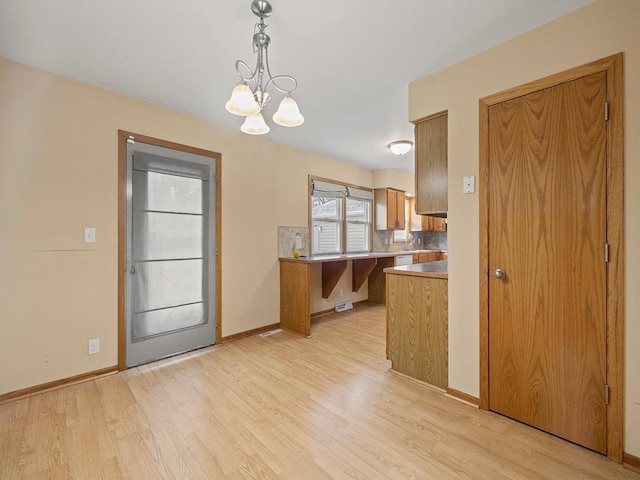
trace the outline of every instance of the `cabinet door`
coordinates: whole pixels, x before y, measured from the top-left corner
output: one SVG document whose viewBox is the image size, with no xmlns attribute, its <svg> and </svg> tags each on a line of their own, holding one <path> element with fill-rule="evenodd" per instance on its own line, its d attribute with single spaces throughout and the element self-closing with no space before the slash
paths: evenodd
<svg viewBox="0 0 640 480">
<path fill-rule="evenodd" d="M 428 230 L 428 217 L 422 215 L 418 215 L 415 211 L 415 198 L 410 198 L 409 203 L 409 212 L 410 218 L 405 220 L 410 222 L 411 232 L 426 231 Z"/>
<path fill-rule="evenodd" d="M 428 216 L 428 231 L 446 231 L 446 221 L 445 219 L 440 217 Z"/>
<path fill-rule="evenodd" d="M 447 129 L 448 117 L 445 113 L 417 123 L 415 127 L 415 149 L 416 153 L 415 168 L 416 190 L 416 213 L 421 214 L 443 213 L 448 211 L 447 190 L 447 147 L 448 133 Z"/>
<path fill-rule="evenodd" d="M 396 190 L 391 189 L 387 189 L 387 229 L 391 230 L 395 230 L 397 225 L 397 208 L 398 210 Z"/>
<path fill-rule="evenodd" d="M 403 230 L 405 227 L 405 192 L 391 188 L 380 188 L 374 190 L 375 208 L 375 230 Z"/>
<path fill-rule="evenodd" d="M 395 191 L 396 195 L 396 229 L 403 230 L 405 229 L 405 191 Z"/>
</svg>

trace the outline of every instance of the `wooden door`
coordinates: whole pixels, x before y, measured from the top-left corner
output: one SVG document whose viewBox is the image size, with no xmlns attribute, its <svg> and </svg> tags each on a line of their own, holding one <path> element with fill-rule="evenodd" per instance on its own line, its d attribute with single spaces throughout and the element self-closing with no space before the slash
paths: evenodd
<svg viewBox="0 0 640 480">
<path fill-rule="evenodd" d="M 602 453 L 606 453 L 606 267 L 605 260 L 606 226 L 606 130 L 605 122 L 606 73 L 601 72 L 494 105 L 489 107 L 488 250 L 489 260 L 489 408 L 495 411 Z M 505 270 L 504 278 L 495 278 L 496 269 Z"/>
</svg>

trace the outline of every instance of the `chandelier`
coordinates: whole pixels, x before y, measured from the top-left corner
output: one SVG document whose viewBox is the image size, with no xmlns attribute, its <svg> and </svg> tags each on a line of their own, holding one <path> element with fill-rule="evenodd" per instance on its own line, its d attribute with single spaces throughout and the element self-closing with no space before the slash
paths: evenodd
<svg viewBox="0 0 640 480">
<path fill-rule="evenodd" d="M 304 122 L 304 118 L 300 113 L 298 106 L 291 94 L 297 87 L 297 81 L 294 77 L 287 75 L 272 76 L 269 68 L 268 57 L 268 49 L 271 39 L 265 32 L 267 26 L 263 20 L 272 14 L 271 4 L 265 0 L 253 0 L 251 10 L 261 20 L 255 25 L 253 39 L 253 51 L 257 56 L 256 66 L 253 70 L 242 60 L 236 61 L 236 72 L 241 79 L 234 89 L 229 100 L 225 106 L 226 110 L 233 114 L 246 117 L 240 131 L 248 134 L 259 135 L 268 133 L 270 129 L 262 115 L 262 111 L 271 98 L 267 90 L 272 86 L 285 95 L 281 102 L 277 111 L 272 118 L 276 124 L 287 127 L 299 126 Z"/>
</svg>

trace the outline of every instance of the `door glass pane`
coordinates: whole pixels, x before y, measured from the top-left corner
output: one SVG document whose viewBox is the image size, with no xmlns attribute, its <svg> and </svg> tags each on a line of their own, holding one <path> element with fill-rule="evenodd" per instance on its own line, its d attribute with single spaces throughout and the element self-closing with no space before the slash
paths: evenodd
<svg viewBox="0 0 640 480">
<path fill-rule="evenodd" d="M 201 258 L 203 254 L 202 242 L 203 234 L 203 217 L 199 215 L 190 215 L 153 212 L 133 211 L 134 228 L 136 232 L 145 232 L 147 241 L 133 242 L 134 250 L 133 254 L 136 261 L 147 260 L 161 260 L 187 258 Z"/>
<path fill-rule="evenodd" d="M 137 209 L 143 210 L 164 211 L 180 213 L 203 214 L 202 180 L 198 179 L 160 173 L 134 170 L 133 175 L 134 179 L 133 202 Z"/>
<path fill-rule="evenodd" d="M 196 303 L 197 304 L 185 305 L 135 314 L 134 313 L 132 325 L 132 341 L 139 341 L 149 337 L 167 333 L 203 324 L 207 322 L 206 315 L 207 306 L 206 302 Z"/>
<path fill-rule="evenodd" d="M 203 284 L 202 280 L 203 260 L 178 260 L 174 261 L 146 262 L 137 264 L 134 279 L 135 284 L 134 314 L 145 311 L 203 301 Z"/>
</svg>

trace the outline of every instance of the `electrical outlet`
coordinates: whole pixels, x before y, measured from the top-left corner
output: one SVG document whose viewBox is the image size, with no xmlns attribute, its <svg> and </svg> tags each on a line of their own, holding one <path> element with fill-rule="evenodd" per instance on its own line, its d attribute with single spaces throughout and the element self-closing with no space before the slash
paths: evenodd
<svg viewBox="0 0 640 480">
<path fill-rule="evenodd" d="M 100 350 L 99 339 L 97 338 L 95 339 L 90 339 L 88 342 L 88 353 L 89 355 L 93 355 L 98 354 Z"/>
<path fill-rule="evenodd" d="M 342 297 L 343 297 L 343 293 L 344 294 L 342 287 L 339 291 L 339 296 Z"/>
</svg>

